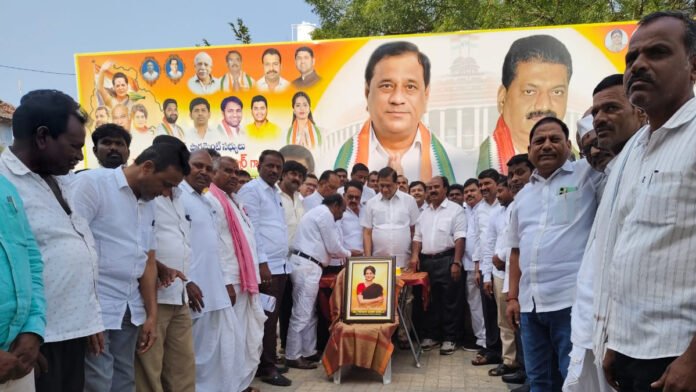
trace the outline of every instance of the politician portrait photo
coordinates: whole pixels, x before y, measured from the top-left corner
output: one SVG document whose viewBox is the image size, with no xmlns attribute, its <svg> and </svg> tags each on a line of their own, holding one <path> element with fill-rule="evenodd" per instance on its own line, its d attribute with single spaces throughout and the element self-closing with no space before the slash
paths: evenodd
<svg viewBox="0 0 696 392">
<path fill-rule="evenodd" d="M 497 94 L 497 106 L 499 115 L 494 131 L 480 144 L 479 157 L 476 173 L 492 168 L 503 174 L 507 174 L 507 162 L 514 155 L 528 152 L 529 134 L 532 127 L 537 121 L 545 117 L 555 117 L 561 119 L 566 115 L 569 83 L 573 72 L 571 56 L 565 45 L 556 38 L 549 35 L 534 35 L 514 40 L 506 55 L 502 67 L 502 81 Z"/>
<path fill-rule="evenodd" d="M 184 65 L 182 59 L 177 55 L 172 55 L 167 58 L 165 65 L 165 70 L 169 79 L 176 83 L 183 77 L 184 71 Z"/>
<path fill-rule="evenodd" d="M 346 322 L 384 322 L 392 320 L 394 308 L 395 259 L 387 257 L 358 257 L 350 258 L 346 267 L 345 280 L 345 318 Z"/>
<path fill-rule="evenodd" d="M 141 75 L 142 75 L 144 80 L 150 84 L 156 82 L 160 75 L 160 68 L 156 61 L 151 57 L 147 57 L 143 62 L 140 68 Z"/>
<path fill-rule="evenodd" d="M 414 43 L 403 41 L 384 43 L 376 49 L 370 57 L 365 70 L 364 92 L 369 116 L 359 131 L 342 145 L 334 164 L 334 168 L 347 168 L 361 162 L 371 168 L 392 167 L 399 175 L 404 175 L 411 180 L 428 180 L 434 176 L 446 176 L 453 184 L 456 180 L 450 156 L 454 149 L 440 141 L 421 120 L 427 109 L 430 92 L 431 63 L 428 57 Z"/>
</svg>

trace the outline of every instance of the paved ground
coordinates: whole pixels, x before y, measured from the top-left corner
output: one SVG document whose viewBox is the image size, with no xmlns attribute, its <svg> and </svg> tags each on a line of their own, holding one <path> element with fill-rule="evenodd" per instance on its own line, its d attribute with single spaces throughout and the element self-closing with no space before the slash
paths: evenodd
<svg viewBox="0 0 696 392">
<path fill-rule="evenodd" d="M 489 377 L 486 372 L 493 366 L 475 367 L 470 364 L 475 354 L 458 349 L 455 354 L 448 356 L 439 355 L 439 351 L 435 350 L 423 353 L 421 359 L 422 365 L 420 369 L 415 367 L 410 351 L 395 349 L 392 365 L 392 383 L 388 385 L 383 385 L 380 376 L 368 370 L 356 368 L 343 372 L 342 385 L 336 385 L 326 375 L 322 366 L 314 370 L 302 370 L 292 369 L 286 374 L 293 382 L 292 386 L 286 388 L 276 387 L 263 383 L 257 378 L 252 385 L 260 389 L 264 392 L 276 392 L 305 391 L 314 392 L 340 390 L 361 392 L 370 391 L 453 391 L 499 392 L 509 391 L 513 385 L 508 386 L 497 377 Z"/>
</svg>

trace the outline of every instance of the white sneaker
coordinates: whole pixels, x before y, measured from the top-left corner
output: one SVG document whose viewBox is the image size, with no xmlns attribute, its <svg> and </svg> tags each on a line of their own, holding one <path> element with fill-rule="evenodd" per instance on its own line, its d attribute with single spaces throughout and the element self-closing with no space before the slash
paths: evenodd
<svg viewBox="0 0 696 392">
<path fill-rule="evenodd" d="M 421 347 L 423 351 L 427 351 L 431 350 L 436 347 L 441 343 L 434 341 L 433 339 L 425 338 L 421 343 Z"/>
<path fill-rule="evenodd" d="M 440 350 L 440 354 L 443 355 L 449 355 L 453 354 L 456 348 L 455 343 L 450 341 L 446 341 L 444 342 L 443 342 L 441 347 Z"/>
</svg>

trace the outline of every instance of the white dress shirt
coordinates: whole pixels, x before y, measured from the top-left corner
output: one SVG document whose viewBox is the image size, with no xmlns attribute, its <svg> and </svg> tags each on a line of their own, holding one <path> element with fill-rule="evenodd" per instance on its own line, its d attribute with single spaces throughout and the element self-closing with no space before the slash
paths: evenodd
<svg viewBox="0 0 696 392">
<path fill-rule="evenodd" d="M 322 204 L 322 202 L 324 198 L 317 190 L 310 195 L 304 198 L 302 202 L 303 203 L 304 211 L 307 212 L 316 207 Z"/>
<path fill-rule="evenodd" d="M 226 199 L 241 225 L 245 238 L 241 238 L 233 239 L 229 229 L 229 225 L 223 207 L 217 198 L 209 192 L 203 196 L 208 200 L 214 211 L 220 242 L 220 255 L 219 259 L 225 285 L 232 284 L 241 284 L 239 261 L 235 251 L 234 241 L 247 241 L 256 267 L 256 272 L 257 282 L 261 282 L 258 266 L 258 260 L 255 242 L 253 228 L 249 219 L 240 209 L 235 201 L 226 194 Z"/>
<path fill-rule="evenodd" d="M 306 212 L 300 221 L 293 245 L 293 250 L 300 251 L 320 261 L 324 266 L 328 265 L 331 258 L 343 258 L 351 256 L 351 252 L 344 248 L 340 240 L 339 230 L 335 222 L 333 214 L 327 206 L 323 205 Z"/>
<path fill-rule="evenodd" d="M 410 254 L 411 236 L 410 227 L 415 225 L 420 213 L 414 198 L 404 192 L 397 190 L 391 199 L 385 199 L 381 193 L 370 200 L 364 208 L 364 214 L 361 218 L 361 224 L 363 228 L 372 229 L 372 256 L 379 256 L 396 257 L 397 265 L 405 268 Z"/>
<path fill-rule="evenodd" d="M 422 142 L 420 131 L 416 131 L 413 142 L 406 152 L 402 154 L 400 163 L 403 169 L 403 175 L 412 180 L 420 179 L 421 173 Z M 379 141 L 375 134 L 374 130 L 371 125 L 370 134 L 369 150 L 367 166 L 371 168 L 378 168 L 387 167 L 389 163 L 389 154 Z M 425 146 L 425 148 L 430 148 L 430 146 Z"/>
<path fill-rule="evenodd" d="M 256 83 L 256 88 L 261 92 L 266 92 L 271 91 L 270 87 L 265 78 L 266 77 L 261 77 Z M 290 82 L 280 77 L 277 85 L 272 91 L 278 93 L 282 92 L 290 86 Z"/>
<path fill-rule="evenodd" d="M 132 324 L 138 326 L 145 321 L 146 314 L 139 288 L 139 280 L 144 273 L 149 251 L 156 249 L 154 230 L 155 226 L 155 203 L 138 200 L 128 184 L 122 168 L 115 169 L 95 169 L 82 172 L 78 175 L 72 186 L 72 196 L 74 200 L 75 211 L 86 219 L 94 236 L 98 252 L 99 277 L 98 282 L 98 297 L 101 304 L 103 319 L 106 330 L 120 330 L 127 306 L 130 310 Z"/>
<path fill-rule="evenodd" d="M 190 237 L 190 230 L 191 224 L 186 215 L 181 199 L 181 190 L 176 186 L 172 191 L 172 198 L 161 196 L 154 199 L 155 209 L 155 234 L 157 246 L 156 253 L 156 259 L 167 267 L 180 271 L 188 278 L 191 260 Z M 178 278 L 168 287 L 160 287 L 157 292 L 157 304 L 178 305 L 184 305 L 188 301 L 184 283 Z"/>
<path fill-rule="evenodd" d="M 478 219 L 474 209 L 467 205 L 462 206 L 464 207 L 467 219 L 467 240 L 465 244 L 465 251 L 462 260 L 464 270 L 472 273 L 475 269 L 475 261 L 480 261 L 479 251 L 480 245 Z M 427 206 L 424 202 L 424 210 Z"/>
<path fill-rule="evenodd" d="M 278 192 L 281 198 L 286 223 L 288 232 L 288 243 L 293 244 L 295 234 L 297 229 L 297 226 L 305 211 L 300 193 L 296 191 L 292 198 L 278 187 Z"/>
<path fill-rule="evenodd" d="M 483 248 L 487 242 L 486 236 L 491 215 L 496 211 L 501 208 L 497 198 L 493 204 L 488 204 L 484 198 L 474 207 L 474 212 L 476 213 L 479 232 L 479 243 L 476 252 L 478 256 L 477 260 L 482 261 L 483 255 Z"/>
<path fill-rule="evenodd" d="M 339 233 L 342 241 L 343 247 L 349 250 L 358 250 L 363 252 L 363 229 L 360 223 L 360 219 L 363 210 L 359 208 L 359 213 L 357 214 L 349 208 L 347 208 L 340 220 L 336 222 L 339 229 Z M 345 265 L 345 258 L 333 258 L 328 265 L 335 266 Z"/>
<path fill-rule="evenodd" d="M 651 132 L 647 125 L 630 140 L 616 160 L 606 185 L 599 216 L 607 218 L 606 225 L 597 228 L 598 259 L 595 268 L 597 272 L 595 308 L 597 319 L 607 321 L 598 326 L 594 344 L 607 339 L 607 347 L 633 358 L 649 359 L 679 356 L 684 352 L 696 334 L 696 264 L 693 259 L 696 252 L 696 151 L 696 99 L 691 97 L 662 127 Z"/>
<path fill-rule="evenodd" d="M 220 83 L 219 78 L 211 77 L 211 82 L 207 84 L 202 82 L 195 74 L 193 77 L 189 79 L 188 84 L 190 91 L 197 95 L 206 95 L 213 94 L 220 90 Z"/>
<path fill-rule="evenodd" d="M 455 241 L 460 238 L 466 238 L 467 228 L 466 214 L 464 210 L 460 205 L 445 199 L 437 209 L 433 209 L 432 203 L 421 213 L 416 223 L 413 241 L 422 242 L 421 253 L 428 255 L 433 255 L 455 248 Z"/>
<path fill-rule="evenodd" d="M 292 270 L 291 265 L 287 263 L 287 259 L 289 250 L 287 228 L 281 199 L 275 187 L 270 186 L 261 178 L 257 178 L 244 185 L 239 192 L 239 198 L 245 211 L 250 219 L 254 228 L 258 258 L 260 263 L 268 263 L 271 273 L 275 275 L 282 274 L 289 274 Z"/>
<path fill-rule="evenodd" d="M 571 307 L 574 301 L 577 276 L 587 240 L 594 218 L 597 206 L 596 192 L 603 178 L 603 174 L 594 171 L 585 160 L 575 162 L 567 161 L 545 180 L 535 169 L 532 175 L 530 181 L 516 196 L 516 201 L 511 212 L 510 226 L 507 235 L 507 246 L 520 249 L 519 264 L 521 272 L 518 298 L 522 312 L 532 312 L 536 305 L 536 312 L 549 312 Z"/>
<path fill-rule="evenodd" d="M 192 319 L 199 318 L 205 313 L 220 310 L 232 306 L 231 302 L 225 287 L 223 272 L 220 266 L 220 256 L 222 252 L 219 247 L 221 240 L 216 219 L 216 213 L 210 201 L 203 195 L 199 194 L 184 180 L 178 185 L 182 192 L 181 198 L 186 214 L 191 218 L 191 248 L 192 254 L 189 279 L 199 287 L 202 293 L 205 306 L 200 313 L 191 310 Z"/>
<path fill-rule="evenodd" d="M 510 214 L 510 210 L 500 205 L 499 208 L 495 209 L 490 217 L 486 235 L 485 236 L 486 243 L 482 246 L 482 254 L 481 269 L 484 282 L 490 282 L 493 275 L 500 279 L 505 279 L 505 271 L 498 270 L 492 263 L 492 259 L 494 255 L 498 257 L 503 262 L 507 261 L 508 255 L 510 252 L 510 248 L 506 247 L 504 233 L 509 223 Z"/>
<path fill-rule="evenodd" d="M 375 191 L 371 188 L 364 184 L 363 189 L 361 196 L 361 205 L 366 205 L 367 201 L 368 201 L 376 195 Z M 344 195 L 345 191 L 344 187 L 339 187 L 337 191 L 338 194 Z"/>
<path fill-rule="evenodd" d="M 87 336 L 104 330 L 96 289 L 98 275 L 97 254 L 93 237 L 86 221 L 76 213 L 68 215 L 61 206 L 48 185 L 41 176 L 30 171 L 12 152 L 10 148 L 6 148 L 0 158 L 0 174 L 4 175 L 16 188 L 23 201 L 26 214 L 40 251 L 44 265 L 43 274 L 46 305 L 46 324 L 44 342 L 57 342 Z M 64 177 L 54 177 L 65 200 L 71 205 L 71 201 L 66 191 L 69 187 L 62 181 Z"/>
</svg>

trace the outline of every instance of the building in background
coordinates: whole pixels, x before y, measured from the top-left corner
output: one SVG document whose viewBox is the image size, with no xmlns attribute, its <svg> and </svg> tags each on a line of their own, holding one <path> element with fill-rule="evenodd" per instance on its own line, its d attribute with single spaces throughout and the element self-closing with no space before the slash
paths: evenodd
<svg viewBox="0 0 696 392">
<path fill-rule="evenodd" d="M 311 33 L 317 28 L 317 25 L 307 22 L 303 21 L 302 23 L 298 24 L 291 24 L 292 34 L 292 41 L 312 41 Z"/>
</svg>

